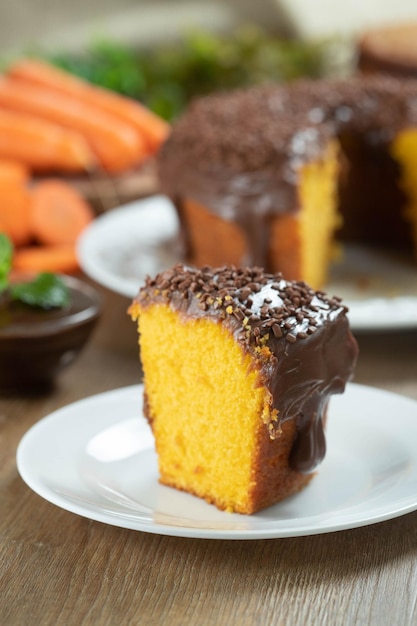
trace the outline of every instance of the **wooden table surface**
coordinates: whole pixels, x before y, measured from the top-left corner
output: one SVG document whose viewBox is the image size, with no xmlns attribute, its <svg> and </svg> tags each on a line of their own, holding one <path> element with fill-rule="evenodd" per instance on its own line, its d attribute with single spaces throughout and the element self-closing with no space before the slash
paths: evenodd
<svg viewBox="0 0 417 626">
<path fill-rule="evenodd" d="M 128 300 L 103 289 L 104 313 L 91 341 L 76 362 L 63 372 L 52 390 L 27 396 L 3 396 L 0 400 L 0 622 L 2 626 L 99 624 L 104 625 L 244 625 L 327 626 L 417 624 L 417 512 L 392 520 L 362 528 L 308 537 L 249 541 L 217 541 L 160 536 L 118 528 L 83 518 L 54 506 L 31 491 L 17 474 L 15 456 L 18 442 L 31 425 L 55 409 L 84 397 L 141 381 L 136 343 L 136 329 L 125 314 Z M 361 353 L 356 375 L 356 382 L 391 390 L 417 399 L 417 332 L 401 332 L 397 334 L 358 336 Z M 397 418 L 392 415 L 393 430 Z"/>
</svg>

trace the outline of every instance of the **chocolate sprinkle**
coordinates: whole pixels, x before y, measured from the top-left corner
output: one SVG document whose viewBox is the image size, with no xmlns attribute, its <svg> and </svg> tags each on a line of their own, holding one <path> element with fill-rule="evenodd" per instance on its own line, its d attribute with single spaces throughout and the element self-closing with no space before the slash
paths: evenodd
<svg viewBox="0 0 417 626">
<path fill-rule="evenodd" d="M 137 296 L 137 300 L 143 307 L 156 300 L 169 303 L 174 309 L 192 311 L 196 309 L 204 312 L 205 316 L 220 318 L 233 317 L 234 325 L 239 325 L 249 343 L 258 346 L 263 344 L 262 338 L 269 334 L 271 330 L 275 338 L 285 337 L 288 342 L 293 343 L 299 339 L 303 340 L 315 331 L 317 326 L 322 324 L 347 310 L 341 303 L 339 298 L 330 298 L 322 292 L 317 292 L 301 281 L 285 281 L 281 274 L 269 274 L 258 268 L 237 268 L 233 266 L 226 266 L 213 270 L 207 268 L 197 269 L 178 264 L 173 268 L 161 273 L 153 278 L 147 277 L 145 284 Z"/>
<path fill-rule="evenodd" d="M 386 76 L 358 76 L 345 79 L 299 80 L 289 84 L 269 84 L 213 94 L 195 99 L 174 126 L 171 136 L 161 150 L 160 164 L 165 168 L 165 160 L 171 154 L 179 156 L 186 154 L 193 169 L 208 170 L 214 163 L 220 164 L 229 171 L 247 172 L 270 166 L 283 153 L 288 161 L 306 162 L 314 158 L 327 140 L 339 129 L 354 128 L 360 131 L 371 129 L 388 131 L 393 137 L 396 130 L 403 128 L 405 119 L 417 124 L 417 110 L 415 106 L 417 81 L 413 80 L 406 81 Z M 313 119 L 312 111 L 321 111 L 320 120 Z"/>
</svg>

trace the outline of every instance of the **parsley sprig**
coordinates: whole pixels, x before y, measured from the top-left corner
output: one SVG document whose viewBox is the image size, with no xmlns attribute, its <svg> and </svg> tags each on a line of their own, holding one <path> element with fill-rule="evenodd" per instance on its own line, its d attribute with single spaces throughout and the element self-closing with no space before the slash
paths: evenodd
<svg viewBox="0 0 417 626">
<path fill-rule="evenodd" d="M 11 300 L 19 301 L 29 306 L 44 309 L 61 308 L 67 305 L 69 301 L 69 290 L 67 286 L 59 275 L 48 272 L 39 273 L 33 280 L 14 283 L 10 283 L 10 273 L 12 268 L 13 250 L 13 246 L 10 240 L 4 233 L 0 233 L 0 294 L 7 294 Z"/>
</svg>

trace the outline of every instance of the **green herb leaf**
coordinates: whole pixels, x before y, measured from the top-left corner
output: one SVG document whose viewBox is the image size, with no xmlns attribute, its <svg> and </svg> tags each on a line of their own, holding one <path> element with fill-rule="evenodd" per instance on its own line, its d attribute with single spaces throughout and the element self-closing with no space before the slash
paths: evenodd
<svg viewBox="0 0 417 626">
<path fill-rule="evenodd" d="M 61 277 L 52 273 L 46 272 L 38 275 L 33 281 L 20 283 L 10 286 L 10 293 L 12 298 L 20 301 L 30 306 L 48 309 L 62 307 L 66 306 L 69 301 L 69 290 Z"/>
<path fill-rule="evenodd" d="M 12 264 L 13 246 L 9 238 L 4 233 L 0 233 L 0 293 L 4 291 L 8 287 L 9 279 L 9 275 L 11 268 Z"/>
</svg>

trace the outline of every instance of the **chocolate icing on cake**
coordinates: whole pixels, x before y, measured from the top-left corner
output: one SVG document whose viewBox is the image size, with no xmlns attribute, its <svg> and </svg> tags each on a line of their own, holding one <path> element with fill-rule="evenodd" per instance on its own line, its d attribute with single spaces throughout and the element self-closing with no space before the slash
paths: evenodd
<svg viewBox="0 0 417 626">
<path fill-rule="evenodd" d="M 261 381 L 270 391 L 274 418 L 267 425 L 271 439 L 275 438 L 285 420 L 296 418 L 298 434 L 290 459 L 291 467 L 302 472 L 311 472 L 325 455 L 325 441 L 322 421 L 330 394 L 343 392 L 345 384 L 352 374 L 357 352 L 356 343 L 349 331 L 345 308 L 338 298 L 328 298 L 324 293 L 314 291 L 303 282 L 285 281 L 280 274 L 268 274 L 257 268 L 237 269 L 233 267 L 192 269 L 179 264 L 154 278 L 148 278 L 136 299 L 141 307 L 162 303 L 171 307 L 186 319 L 208 318 L 221 323 L 229 330 L 244 350 L 250 353 L 259 368 Z"/>
</svg>

